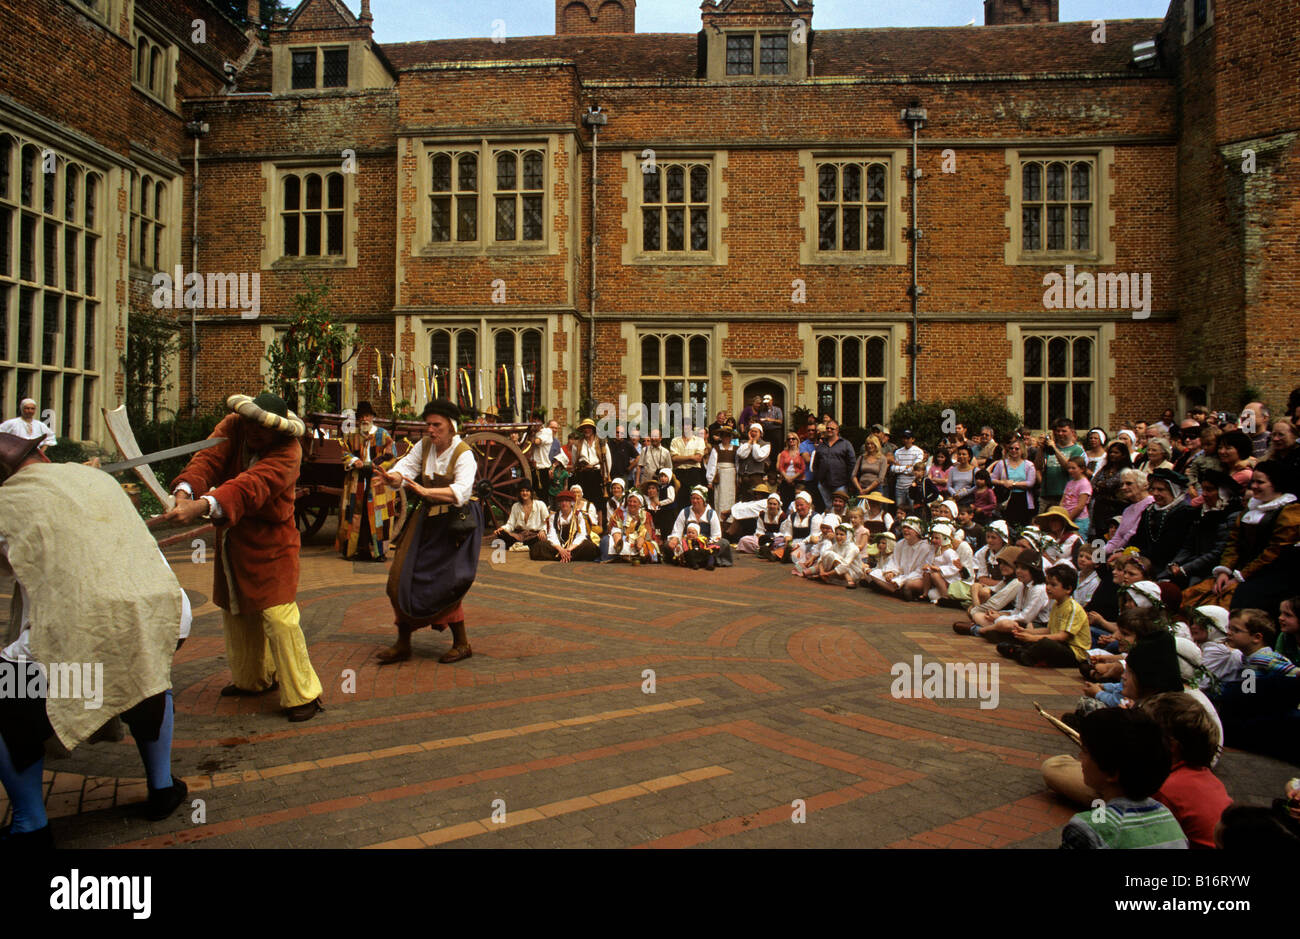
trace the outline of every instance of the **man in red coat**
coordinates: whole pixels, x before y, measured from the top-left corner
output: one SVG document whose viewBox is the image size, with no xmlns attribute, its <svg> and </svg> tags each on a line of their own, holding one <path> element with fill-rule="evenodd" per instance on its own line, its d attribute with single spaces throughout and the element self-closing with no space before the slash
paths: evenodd
<svg viewBox="0 0 1300 939">
<path fill-rule="evenodd" d="M 166 517 L 183 524 L 210 517 L 217 529 L 213 600 L 223 611 L 227 655 L 233 678 L 221 695 L 258 695 L 278 687 L 290 721 L 307 721 L 321 710 L 321 684 L 311 664 L 301 627 L 296 599 L 299 570 L 300 537 L 294 519 L 295 488 L 303 452 L 296 438 L 305 433 L 305 425 L 276 394 L 264 393 L 253 399 L 241 394 L 229 397 L 227 404 L 233 413 L 222 420 L 210 436 L 225 439 L 226 443 L 198 452 L 172 484 L 177 504 Z"/>
</svg>

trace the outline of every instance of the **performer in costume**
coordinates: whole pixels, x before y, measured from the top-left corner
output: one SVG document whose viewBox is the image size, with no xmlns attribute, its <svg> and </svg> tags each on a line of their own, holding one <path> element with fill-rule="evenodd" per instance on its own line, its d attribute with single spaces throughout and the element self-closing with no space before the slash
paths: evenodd
<svg viewBox="0 0 1300 939">
<path fill-rule="evenodd" d="M 611 453 L 604 440 L 598 437 L 596 423 L 592 418 L 584 418 L 578 426 L 582 436 L 574 448 L 572 466 L 574 470 L 570 490 L 576 490 L 580 487 L 585 499 L 598 508 L 608 496 L 608 488 L 612 473 L 612 460 Z M 584 506 L 578 505 L 580 511 Z"/>
<path fill-rule="evenodd" d="M 496 529 L 494 537 L 507 536 L 510 540 L 509 551 L 527 551 L 535 541 L 544 537 L 549 512 L 545 504 L 535 499 L 531 482 L 524 480 L 518 485 L 517 490 L 520 501 L 513 504 L 506 523 Z"/>
<path fill-rule="evenodd" d="M 461 603 L 476 578 L 483 528 L 482 506 L 471 494 L 478 466 L 472 449 L 456 432 L 461 415 L 456 403 L 437 398 L 425 405 L 421 416 L 428 432 L 388 473 L 375 469 L 390 485 L 406 487 L 408 500 L 413 500 L 395 543 L 394 560 L 389 572 L 387 592 L 393 608 L 398 637 L 395 644 L 377 655 L 381 665 L 403 661 L 411 657 L 411 633 L 426 626 L 438 631 L 450 628 L 453 645 L 438 660 L 446 665 L 471 657 Z"/>
<path fill-rule="evenodd" d="M 355 412 L 358 430 L 342 436 L 344 481 L 340 504 L 336 547 L 345 559 L 355 558 L 367 561 L 383 561 L 397 506 L 396 493 L 372 473 L 374 465 L 384 465 L 395 457 L 393 438 L 387 431 L 373 424 L 375 413 L 369 402 L 358 402 Z"/>
<path fill-rule="evenodd" d="M 599 549 L 592 541 L 587 515 L 574 509 L 575 494 L 567 490 L 556 494 L 557 509 L 548 517 L 547 538 L 535 541 L 530 549 L 530 559 L 539 561 L 558 560 L 563 562 L 580 561 L 593 561 L 599 559 Z"/>
<path fill-rule="evenodd" d="M 279 686 L 280 700 L 292 722 L 309 720 L 321 710 L 322 687 L 310 661 L 295 600 L 299 573 L 300 539 L 294 517 L 295 487 L 303 454 L 297 439 L 305 432 L 305 425 L 276 394 L 262 393 L 255 398 L 233 394 L 226 402 L 231 411 L 209 436 L 226 442 L 197 453 L 172 484 L 177 503 L 166 518 L 184 524 L 210 517 L 217 530 L 213 601 L 222 609 L 227 654 L 233 680 L 221 693 L 226 696 L 260 694 Z"/>
<path fill-rule="evenodd" d="M 6 421 L 0 424 L 0 433 L 10 434 L 26 439 L 42 439 L 39 448 L 42 452 L 48 447 L 58 445 L 52 429 L 43 422 L 37 419 L 37 404 L 32 398 L 24 398 L 20 404 L 20 416 Z"/>
<path fill-rule="evenodd" d="M 756 422 L 749 426 L 747 440 L 735 451 L 736 471 L 738 482 L 739 498 L 743 501 L 752 497 L 754 488 L 765 480 L 768 469 L 771 446 L 763 440 L 764 426 Z"/>
<path fill-rule="evenodd" d="M 156 821 L 169 815 L 186 796 L 186 785 L 171 775 L 172 708 L 170 670 L 178 636 L 188 633 L 188 605 L 176 579 L 122 488 L 108 475 L 78 464 L 51 464 L 39 448 L 42 439 L 0 435 L 0 571 L 15 578 L 6 646 L 0 653 L 0 776 L 13 808 L 13 823 L 0 834 L 0 848 L 44 849 L 53 846 L 44 806 L 43 761 L 47 751 L 64 754 L 91 738 L 120 739 L 119 715 L 130 727 L 146 769 L 149 796 L 140 813 Z M 32 508 L 53 505 L 77 506 L 75 511 L 51 512 Z M 68 664 L 78 669 L 76 684 L 69 686 Z"/>
<path fill-rule="evenodd" d="M 633 489 L 627 496 L 624 506 L 611 517 L 608 532 L 601 542 L 601 562 L 618 559 L 637 564 L 644 560 L 655 564 L 658 560 L 658 549 L 652 517 L 645 511 L 642 497 Z"/>
</svg>

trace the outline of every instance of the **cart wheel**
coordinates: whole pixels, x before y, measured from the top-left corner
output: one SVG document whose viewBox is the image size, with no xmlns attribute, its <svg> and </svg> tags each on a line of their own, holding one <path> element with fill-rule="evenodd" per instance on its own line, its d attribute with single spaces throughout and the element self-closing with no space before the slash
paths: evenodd
<svg viewBox="0 0 1300 939">
<path fill-rule="evenodd" d="M 521 483 L 532 479 L 532 468 L 519 447 L 506 435 L 485 431 L 471 434 L 464 440 L 474 451 L 478 464 L 474 487 L 474 492 L 483 507 L 486 531 L 493 531 L 507 520 L 511 506 L 518 500 L 518 488 Z"/>
<path fill-rule="evenodd" d="M 300 505 L 295 508 L 295 521 L 303 538 L 310 538 L 314 536 L 320 531 L 329 515 L 329 507 L 317 505 Z"/>
</svg>

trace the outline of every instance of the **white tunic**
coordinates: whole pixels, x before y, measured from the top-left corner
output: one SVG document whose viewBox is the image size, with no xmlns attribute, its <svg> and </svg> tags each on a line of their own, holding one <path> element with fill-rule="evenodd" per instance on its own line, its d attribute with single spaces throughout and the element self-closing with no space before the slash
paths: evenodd
<svg viewBox="0 0 1300 939">
<path fill-rule="evenodd" d="M 462 506 L 469 502 L 478 465 L 471 449 L 457 461 L 450 486 L 456 499 L 455 505 Z M 424 465 L 425 451 L 430 445 L 430 437 L 421 438 L 390 471 L 408 479 L 415 480 L 420 474 Z M 462 440 L 457 434 L 442 453 L 435 452 L 429 462 L 428 471 L 430 475 L 447 475 L 452 454 Z"/>
<path fill-rule="evenodd" d="M 40 420 L 34 419 L 29 423 L 21 417 L 17 417 L 0 424 L 0 433 L 9 433 L 29 440 L 44 436 L 48 437 L 43 445 L 55 446 L 57 441 L 51 428 Z"/>
<path fill-rule="evenodd" d="M 525 515 L 522 502 L 517 502 L 512 505 L 508 519 L 503 527 L 507 531 L 512 532 L 524 530 L 533 531 L 543 531 L 546 527 L 546 523 L 549 513 L 546 505 L 535 499 L 531 503 L 529 512 Z"/>
</svg>

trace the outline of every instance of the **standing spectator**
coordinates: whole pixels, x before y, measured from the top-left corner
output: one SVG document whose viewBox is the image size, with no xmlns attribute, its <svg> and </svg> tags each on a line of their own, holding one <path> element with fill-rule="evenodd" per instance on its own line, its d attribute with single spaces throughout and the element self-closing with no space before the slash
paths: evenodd
<svg viewBox="0 0 1300 939">
<path fill-rule="evenodd" d="M 534 437 L 530 454 L 536 477 L 537 492 L 542 494 L 543 498 L 549 492 L 552 461 L 552 449 L 559 434 L 559 423 L 553 419 L 543 426 Z"/>
<path fill-rule="evenodd" d="M 912 505 L 907 493 L 913 482 L 913 467 L 925 459 L 924 451 L 914 445 L 914 437 L 911 429 L 904 429 L 901 434 L 902 446 L 894 451 L 890 468 L 894 476 L 894 498 L 898 508 L 902 510 Z"/>
<path fill-rule="evenodd" d="M 769 447 L 779 443 L 784 426 L 784 415 L 782 409 L 775 404 L 771 395 L 765 395 L 762 400 L 762 406 L 757 418 L 763 429 L 763 437 L 768 443 Z"/>
<path fill-rule="evenodd" d="M 1025 526 L 1034 513 L 1035 506 L 1032 491 L 1036 481 L 1034 464 L 1025 458 L 1021 441 L 1013 438 L 1008 440 L 1004 448 L 1005 457 L 993 465 L 990 476 L 995 488 L 1003 492 L 1002 516 L 1012 526 Z"/>
<path fill-rule="evenodd" d="M 954 448 L 955 462 L 948 472 L 948 489 L 951 496 L 957 503 L 959 507 L 973 505 L 975 489 L 974 478 L 977 468 L 973 462 L 973 451 L 970 443 L 964 443 Z"/>
<path fill-rule="evenodd" d="M 1129 449 L 1122 440 L 1118 439 L 1108 446 L 1105 460 L 1092 476 L 1092 500 L 1089 510 L 1089 516 L 1094 522 L 1092 529 L 1094 535 L 1103 535 L 1108 521 L 1121 513 L 1127 503 L 1120 494 L 1121 472 L 1132 467 Z"/>
<path fill-rule="evenodd" d="M 1222 433 L 1218 441 L 1218 456 L 1223 468 L 1244 488 L 1249 487 L 1255 461 L 1252 455 L 1253 442 L 1250 437 L 1241 431 L 1234 429 Z"/>
<path fill-rule="evenodd" d="M 721 436 L 724 432 L 733 437 L 738 436 L 738 429 L 735 420 L 729 416 L 729 412 L 725 409 L 718 412 L 714 423 L 709 425 L 709 436 L 711 439 Z"/>
<path fill-rule="evenodd" d="M 1090 479 L 1105 461 L 1107 436 L 1102 428 L 1093 428 L 1088 431 L 1084 446 L 1086 459 L 1087 473 Z"/>
<path fill-rule="evenodd" d="M 765 480 L 772 446 L 763 439 L 764 428 L 759 422 L 749 424 L 746 441 L 735 450 L 736 472 L 738 484 L 739 501 L 745 501 L 749 499 L 754 487 Z M 724 512 L 729 506 L 720 506 Z"/>
<path fill-rule="evenodd" d="M 826 437 L 824 442 L 818 446 L 815 452 L 814 468 L 814 478 L 820 491 L 824 505 L 830 506 L 834 490 L 848 487 L 856 457 L 852 444 L 839 437 L 839 423 L 832 419 L 826 423 Z"/>
<path fill-rule="evenodd" d="M 926 471 L 928 477 L 933 483 L 938 494 L 942 497 L 947 497 L 949 493 L 948 479 L 950 469 L 952 465 L 948 449 L 945 445 L 940 444 Z"/>
<path fill-rule="evenodd" d="M 819 439 L 815 422 L 810 419 L 803 431 L 803 436 L 799 448 L 800 453 L 804 456 L 805 464 L 805 470 L 803 480 L 807 488 L 811 488 L 813 477 L 813 466 L 815 454 Z"/>
<path fill-rule="evenodd" d="M 706 441 L 689 426 L 682 427 L 682 434 L 673 438 L 670 445 L 670 450 L 674 473 L 680 482 L 677 494 L 677 505 L 684 508 L 689 502 L 691 492 L 694 487 L 705 487 L 706 479 L 704 464 L 707 448 Z"/>
<path fill-rule="evenodd" d="M 777 464 L 779 483 L 778 487 L 782 505 L 788 505 L 795 495 L 795 483 L 804 480 L 807 468 L 807 458 L 803 452 L 799 435 L 792 430 L 786 437 L 786 448 L 778 455 Z"/>
<path fill-rule="evenodd" d="M 671 469 L 673 464 L 670 451 L 663 446 L 661 432 L 658 428 L 654 428 L 649 431 L 649 440 L 638 458 L 634 488 L 641 489 L 651 480 L 656 480 L 660 471 L 664 469 Z"/>
<path fill-rule="evenodd" d="M 1270 438 L 1271 444 L 1265 459 L 1278 462 L 1286 466 L 1293 473 L 1300 469 L 1300 446 L 1297 442 L 1296 426 L 1288 419 L 1283 418 L 1273 422 Z"/>
<path fill-rule="evenodd" d="M 1042 483 L 1040 492 L 1041 506 L 1045 508 L 1059 503 L 1069 478 L 1066 464 L 1071 457 L 1085 457 L 1084 448 L 1078 444 L 1073 422 L 1065 418 L 1058 418 L 1053 424 L 1051 437 L 1044 436 L 1039 447 L 1040 459 L 1036 467 L 1041 475 Z"/>
<path fill-rule="evenodd" d="M 987 468 L 988 464 L 994 459 L 998 449 L 994 429 L 987 425 L 982 427 L 977 442 L 979 449 L 975 455 L 976 462 L 980 468 Z"/>
<path fill-rule="evenodd" d="M 852 476 L 853 485 L 857 493 L 863 496 L 881 490 L 887 479 L 888 471 L 888 461 L 881 452 L 875 437 L 871 436 L 864 441 L 863 450 L 855 465 Z"/>
<path fill-rule="evenodd" d="M 28 440 L 33 439 L 44 438 L 38 448 L 43 455 L 47 447 L 58 445 L 52 428 L 36 418 L 37 410 L 37 403 L 32 398 L 24 398 L 20 405 L 20 416 L 9 420 L 0 425 L 0 433 L 8 433 Z"/>
<path fill-rule="evenodd" d="M 1086 457 L 1076 456 L 1069 459 L 1066 467 L 1069 478 L 1064 489 L 1060 505 L 1077 525 L 1080 538 L 1086 541 L 1088 537 L 1089 523 L 1089 508 L 1092 492 L 1092 485 L 1088 478 Z"/>
<path fill-rule="evenodd" d="M 627 438 L 625 425 L 619 422 L 615 429 L 615 438 L 607 442 L 610 456 L 610 478 L 619 477 L 626 478 L 636 456 L 631 443 Z"/>
<path fill-rule="evenodd" d="M 758 419 L 758 415 L 762 404 L 762 397 L 758 395 L 754 395 L 749 405 L 742 410 L 737 420 L 737 427 L 746 427 Z"/>
<path fill-rule="evenodd" d="M 1271 415 L 1269 409 L 1262 403 L 1257 401 L 1247 404 L 1240 414 L 1239 428 L 1250 437 L 1253 447 L 1251 453 L 1242 456 L 1252 456 L 1257 460 L 1262 460 L 1267 452 L 1270 442 L 1270 423 Z"/>
</svg>

